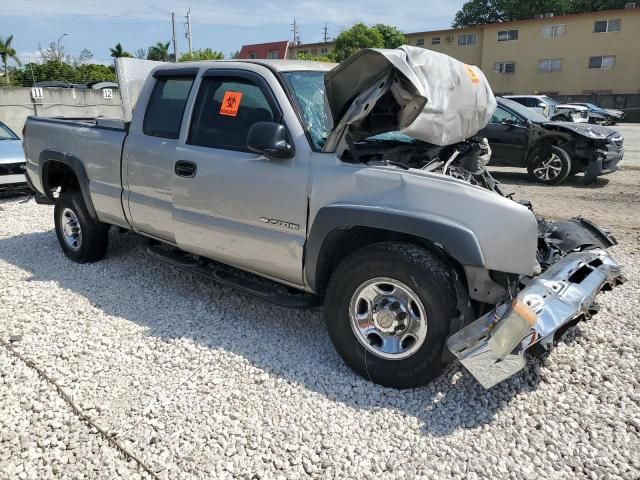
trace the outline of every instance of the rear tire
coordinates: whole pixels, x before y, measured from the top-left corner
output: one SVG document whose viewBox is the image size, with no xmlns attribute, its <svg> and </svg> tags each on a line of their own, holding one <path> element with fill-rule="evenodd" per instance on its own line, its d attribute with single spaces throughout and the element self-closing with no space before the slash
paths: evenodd
<svg viewBox="0 0 640 480">
<path fill-rule="evenodd" d="M 56 202 L 54 210 L 55 229 L 58 240 L 65 255 L 74 262 L 84 264 L 98 261 L 104 258 L 108 245 L 108 225 L 93 219 L 89 214 L 82 195 L 80 191 L 68 191 L 62 193 Z"/>
<path fill-rule="evenodd" d="M 332 275 L 325 298 L 324 315 L 332 342 L 345 363 L 362 376 L 380 385 L 397 388 L 412 388 L 424 385 L 438 375 L 446 364 L 443 360 L 443 352 L 453 319 L 458 317 L 454 269 L 429 250 L 411 244 L 385 242 L 366 247 L 355 252 L 341 263 Z M 387 345 L 398 348 L 384 349 Z"/>
<path fill-rule="evenodd" d="M 530 156 L 527 163 L 527 170 L 530 177 L 535 181 L 549 185 L 556 185 L 561 183 L 569 176 L 572 167 L 571 156 L 563 149 L 556 146 L 551 146 L 551 150 L 546 152 L 544 148 L 540 148 L 533 151 Z"/>
</svg>

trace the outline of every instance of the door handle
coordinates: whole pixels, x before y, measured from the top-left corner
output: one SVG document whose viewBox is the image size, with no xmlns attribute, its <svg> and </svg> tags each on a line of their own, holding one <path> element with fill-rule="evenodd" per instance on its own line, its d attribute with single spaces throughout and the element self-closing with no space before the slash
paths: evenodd
<svg viewBox="0 0 640 480">
<path fill-rule="evenodd" d="M 191 178 L 195 177 L 197 172 L 197 164 L 191 161 L 180 160 L 175 163 L 174 170 L 175 174 L 182 177 Z"/>
</svg>

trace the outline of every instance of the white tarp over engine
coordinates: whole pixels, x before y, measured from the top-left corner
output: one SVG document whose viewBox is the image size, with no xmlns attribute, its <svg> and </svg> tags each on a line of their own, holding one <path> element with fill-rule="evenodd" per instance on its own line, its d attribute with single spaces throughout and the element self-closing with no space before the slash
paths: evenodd
<svg viewBox="0 0 640 480">
<path fill-rule="evenodd" d="M 496 107 L 496 101 L 488 81 L 478 67 L 465 64 L 447 55 L 421 48 L 404 45 L 396 49 L 365 49 L 358 52 L 329 72 L 325 78 L 326 96 L 330 109 L 334 127 L 324 150 L 333 149 L 346 130 L 355 140 L 390 131 L 399 131 L 414 138 L 436 145 L 447 145 L 464 140 L 474 135 L 488 123 Z"/>
</svg>

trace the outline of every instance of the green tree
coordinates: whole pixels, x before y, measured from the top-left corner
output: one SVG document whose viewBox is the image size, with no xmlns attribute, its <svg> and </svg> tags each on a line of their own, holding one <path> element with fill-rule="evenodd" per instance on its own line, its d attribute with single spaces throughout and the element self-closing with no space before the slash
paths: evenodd
<svg viewBox="0 0 640 480">
<path fill-rule="evenodd" d="M 215 51 L 210 48 L 200 49 L 193 50 L 191 54 L 187 53 L 181 55 L 179 59 L 180 62 L 192 61 L 215 60 L 220 60 L 224 59 L 224 54 L 219 51 Z"/>
<path fill-rule="evenodd" d="M 149 46 L 147 53 L 147 60 L 161 61 L 165 62 L 170 60 L 171 56 L 170 57 L 169 50 L 170 42 L 162 43 L 164 42 L 158 42 L 153 46 Z"/>
<path fill-rule="evenodd" d="M 112 58 L 119 58 L 123 57 L 130 58 L 132 57 L 131 53 L 128 52 L 123 49 L 123 47 L 119 41 L 113 48 L 110 48 L 110 54 Z"/>
<path fill-rule="evenodd" d="M 108 81 L 116 82 L 116 77 L 114 67 L 100 64 L 83 64 L 75 67 L 72 76 L 72 83 L 86 83 Z"/>
<path fill-rule="evenodd" d="M 498 7 L 496 0 L 471 0 L 466 2 L 456 14 L 452 26 L 455 28 L 461 28 L 479 24 L 498 23 L 506 20 L 502 9 Z"/>
<path fill-rule="evenodd" d="M 71 61 L 71 57 L 65 53 L 65 47 L 58 42 L 51 42 L 48 48 L 43 48 L 39 45 L 40 56 L 43 63 L 50 62 L 57 62 L 62 63 Z"/>
<path fill-rule="evenodd" d="M 14 60 L 21 67 L 21 63 L 17 55 L 16 50 L 11 46 L 14 36 L 9 34 L 6 38 L 0 37 L 0 58 L 3 64 L 4 68 L 4 81 L 8 84 L 10 81 L 8 66 L 8 60 Z"/>
<path fill-rule="evenodd" d="M 368 26 L 362 23 L 356 23 L 350 28 L 341 32 L 335 39 L 335 48 L 331 56 L 336 62 L 341 62 L 345 60 L 350 56 L 359 50 L 365 48 L 384 48 L 384 39 L 379 30 Z"/>
<path fill-rule="evenodd" d="M 328 56 L 315 56 L 307 54 L 302 53 L 298 53 L 297 56 L 297 60 L 317 61 L 322 62 L 332 62 L 333 60 Z"/>
<path fill-rule="evenodd" d="M 580 13 L 610 9 L 623 8 L 627 0 L 534 0 L 526 2 L 518 2 L 511 0 L 468 0 L 455 15 L 452 27 L 458 28 L 481 24 L 494 23 L 532 18 L 538 14 L 552 13 L 556 15 L 561 15 L 571 13 Z"/>
<path fill-rule="evenodd" d="M 388 25 L 382 24 L 376 24 L 373 28 L 379 32 L 383 38 L 384 48 L 391 49 L 396 48 L 408 42 L 404 34 L 396 27 Z"/>
</svg>

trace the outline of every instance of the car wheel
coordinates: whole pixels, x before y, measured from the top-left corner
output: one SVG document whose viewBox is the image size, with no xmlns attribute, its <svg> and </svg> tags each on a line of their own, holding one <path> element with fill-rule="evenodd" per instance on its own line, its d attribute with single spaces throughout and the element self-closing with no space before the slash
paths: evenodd
<svg viewBox="0 0 640 480">
<path fill-rule="evenodd" d="M 108 232 L 109 226 L 93 219 L 88 212 L 81 191 L 71 191 L 63 192 L 57 200 L 54 211 L 54 219 L 57 238 L 64 253 L 68 258 L 78 263 L 87 263 L 99 261 L 105 256 L 108 244 Z"/>
<path fill-rule="evenodd" d="M 566 122 L 571 122 L 573 121 L 571 117 L 563 114 L 559 114 L 561 115 L 557 115 L 550 119 L 553 121 Z"/>
<path fill-rule="evenodd" d="M 324 314 L 332 342 L 345 363 L 362 376 L 384 386 L 399 388 L 410 388 L 424 385 L 439 374 L 444 365 L 443 352 L 453 318 L 458 317 L 454 270 L 435 254 L 421 247 L 403 243 L 385 242 L 361 249 L 344 260 L 333 273 L 325 298 Z"/>
<path fill-rule="evenodd" d="M 571 171 L 571 159 L 568 153 L 560 147 L 552 146 L 551 149 L 536 149 L 531 155 L 527 164 L 528 175 L 534 180 L 545 184 L 556 185 L 562 182 L 567 178 Z"/>
</svg>

